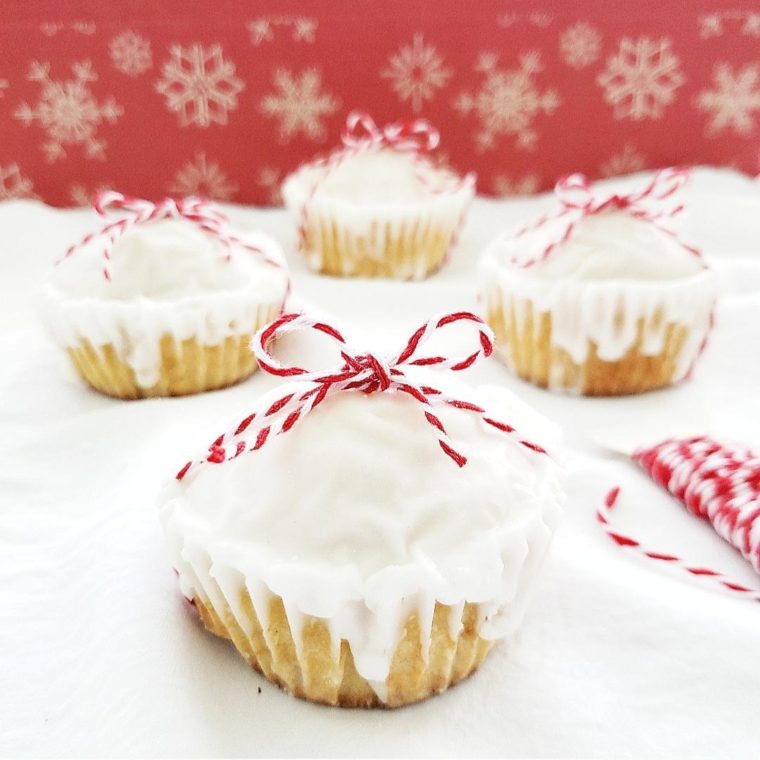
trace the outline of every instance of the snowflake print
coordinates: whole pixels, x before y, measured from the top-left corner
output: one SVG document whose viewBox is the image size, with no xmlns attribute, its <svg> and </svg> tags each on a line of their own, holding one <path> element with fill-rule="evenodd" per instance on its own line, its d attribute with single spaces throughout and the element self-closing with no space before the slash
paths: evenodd
<svg viewBox="0 0 760 760">
<path fill-rule="evenodd" d="M 73 21 L 70 25 L 71 30 L 83 35 L 90 36 L 94 35 L 96 31 L 96 24 L 91 21 Z"/>
<path fill-rule="evenodd" d="M 313 43 L 315 40 L 315 34 L 317 26 L 317 21 L 314 19 L 303 17 L 297 17 L 293 23 L 293 39 L 297 41 L 302 41 L 308 43 Z"/>
<path fill-rule="evenodd" d="M 585 22 L 578 22 L 568 28 L 560 35 L 559 46 L 560 56 L 565 63 L 575 69 L 581 69 L 587 67 L 596 61 L 600 55 L 601 45 L 601 36 L 595 27 Z"/>
<path fill-rule="evenodd" d="M 538 136 L 533 124 L 535 117 L 541 114 L 552 114 L 561 101 L 554 90 L 539 91 L 533 77 L 541 70 L 539 53 L 528 53 L 521 56 L 519 67 L 514 69 L 499 69 L 497 55 L 485 53 L 480 55 L 476 69 L 484 73 L 485 79 L 481 88 L 476 93 L 462 93 L 453 105 L 463 116 L 473 114 L 479 119 L 481 129 L 475 135 L 476 146 L 480 151 L 493 148 L 499 135 L 515 135 L 517 148 L 528 150 L 535 148 Z"/>
<path fill-rule="evenodd" d="M 168 188 L 169 192 L 181 196 L 198 196 L 209 199 L 223 201 L 231 200 L 238 191 L 238 186 L 230 180 L 217 163 L 208 161 L 205 152 L 197 152 L 193 160 L 186 163 L 175 175 L 173 183 Z"/>
<path fill-rule="evenodd" d="M 260 170 L 257 183 L 258 185 L 266 190 L 268 199 L 271 205 L 282 205 L 283 201 L 281 193 L 281 173 L 279 169 L 269 167 L 265 167 Z"/>
<path fill-rule="evenodd" d="M 136 77 L 148 70 L 152 65 L 151 47 L 149 41 L 130 30 L 112 39 L 109 45 L 111 61 L 117 70 L 131 77 Z"/>
<path fill-rule="evenodd" d="M 700 16 L 698 20 L 699 28 L 699 34 L 702 39 L 707 39 L 713 37 L 722 36 L 723 32 L 723 27 L 722 18 L 720 13 L 713 13 Z"/>
<path fill-rule="evenodd" d="M 250 34 L 252 44 L 258 46 L 265 42 L 272 42 L 275 37 L 275 26 L 288 27 L 292 28 L 292 40 L 312 44 L 315 40 L 316 29 L 318 23 L 316 19 L 300 16 L 269 16 L 259 18 L 249 22 L 247 26 Z"/>
<path fill-rule="evenodd" d="M 694 102 L 697 108 L 708 113 L 710 117 L 705 130 L 706 136 L 712 137 L 727 129 L 732 130 L 735 134 L 745 137 L 750 136 L 755 130 L 754 111 L 760 111 L 760 66 L 750 64 L 734 72 L 728 63 L 718 63 L 715 67 L 713 77 L 714 89 L 701 91 Z"/>
<path fill-rule="evenodd" d="M 751 36 L 756 38 L 760 38 L 760 13 L 747 13 L 744 18 L 744 23 L 741 30 L 741 33 L 746 36 Z"/>
<path fill-rule="evenodd" d="M 42 88 L 40 99 L 34 108 L 23 102 L 13 115 L 28 127 L 36 121 L 47 134 L 49 139 L 42 146 L 48 161 L 53 162 L 66 156 L 64 145 L 83 145 L 86 157 L 104 160 L 106 141 L 97 139 L 96 135 L 99 126 L 103 121 L 113 124 L 124 111 L 111 97 L 98 104 L 88 86 L 90 82 L 96 81 L 97 77 L 89 61 L 72 64 L 73 79 L 58 81 L 50 79 L 50 63 L 32 62 L 27 78 L 31 81 L 39 82 Z"/>
<path fill-rule="evenodd" d="M 260 45 L 264 42 L 268 42 L 274 40 L 274 34 L 270 20 L 266 18 L 260 18 L 248 23 L 248 27 L 251 37 L 251 42 L 256 46 Z"/>
<path fill-rule="evenodd" d="M 0 79 L 0 98 L 1 98 L 5 95 L 4 91 L 8 88 L 9 84 L 8 80 L 6 79 Z"/>
<path fill-rule="evenodd" d="M 519 14 L 509 11 L 502 14 L 497 20 L 498 25 L 504 28 L 508 28 L 515 24 L 519 19 Z"/>
<path fill-rule="evenodd" d="M 17 164 L 12 163 L 5 166 L 0 166 L 0 201 L 19 199 L 35 198 L 33 191 L 33 184 L 31 180 L 21 175 L 20 170 Z"/>
<path fill-rule="evenodd" d="M 380 72 L 381 77 L 391 80 L 391 87 L 398 95 L 401 101 L 411 101 L 413 113 L 419 112 L 426 100 L 432 100 L 437 89 L 442 88 L 453 73 L 444 67 L 442 58 L 435 47 L 425 43 L 422 33 L 414 34 L 412 43 L 403 47 L 389 58 L 389 66 Z"/>
<path fill-rule="evenodd" d="M 600 175 L 603 177 L 611 177 L 628 174 L 643 170 L 646 166 L 646 159 L 636 149 L 632 144 L 628 143 L 623 147 L 622 151 L 612 156 L 600 166 Z"/>
<path fill-rule="evenodd" d="M 162 65 L 162 77 L 155 85 L 157 91 L 165 96 L 168 109 L 178 113 L 180 126 L 194 125 L 205 128 L 213 123 L 226 124 L 228 120 L 228 112 L 237 109 L 237 96 L 244 88 L 244 83 L 235 74 L 235 65 L 224 58 L 221 46 L 216 44 L 206 48 L 199 43 L 193 43 L 187 48 L 174 44 L 170 49 L 170 58 Z"/>
<path fill-rule="evenodd" d="M 539 175 L 531 173 L 519 178 L 513 178 L 506 175 L 495 175 L 492 186 L 495 195 L 501 197 L 518 196 L 534 194 L 538 191 L 540 183 Z"/>
<path fill-rule="evenodd" d="M 677 89 L 685 83 L 685 77 L 680 68 L 680 59 L 672 52 L 670 40 L 663 38 L 657 40 L 644 37 L 638 39 L 622 38 L 618 52 L 608 58 L 606 68 L 597 78 L 597 82 L 604 90 L 605 101 L 613 106 L 614 117 L 618 119 L 628 118 L 636 120 L 661 118 L 664 108 L 675 99 Z"/>
<path fill-rule="evenodd" d="M 307 68 L 300 76 L 292 74 L 287 69 L 278 69 L 274 76 L 274 84 L 277 92 L 266 96 L 261 100 L 260 109 L 267 116 L 278 119 L 280 123 L 280 137 L 282 141 L 288 141 L 300 132 L 313 141 L 322 141 L 327 134 L 323 119 L 336 111 L 340 104 L 338 100 L 331 95 L 322 91 L 321 75 L 316 68 Z"/>
<path fill-rule="evenodd" d="M 546 28 L 552 23 L 553 19 L 551 14 L 543 12 L 536 12 L 529 14 L 528 19 L 531 24 L 540 28 Z"/>
</svg>

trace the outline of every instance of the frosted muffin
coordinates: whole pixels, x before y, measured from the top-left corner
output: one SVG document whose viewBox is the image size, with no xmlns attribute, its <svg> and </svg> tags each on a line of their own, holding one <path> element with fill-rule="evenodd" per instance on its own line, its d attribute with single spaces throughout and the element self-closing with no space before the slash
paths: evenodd
<svg viewBox="0 0 760 760">
<path fill-rule="evenodd" d="M 314 382 L 290 381 L 260 398 L 250 416 L 215 441 L 207 453 L 182 469 L 161 499 L 161 516 L 183 593 L 196 606 L 207 629 L 230 640 L 252 667 L 296 696 L 318 702 L 349 707 L 395 707 L 424 699 L 463 679 L 478 667 L 494 644 L 518 627 L 556 523 L 562 499 L 555 460 L 557 429 L 504 388 L 474 388 L 454 378 L 363 354 Z M 264 370 L 277 364 L 259 355 Z M 409 389 L 430 399 L 429 407 Z M 431 385 L 442 392 L 434 401 Z"/>
<path fill-rule="evenodd" d="M 187 394 L 229 386 L 252 374 L 256 365 L 248 346 L 254 332 L 281 312 L 289 284 L 278 243 L 259 232 L 236 237 L 218 210 L 196 199 L 162 201 L 159 205 L 110 193 L 105 195 L 97 207 L 105 217 L 108 204 L 117 211 L 105 224 L 106 233 L 98 229 L 70 250 L 54 269 L 44 289 L 44 316 L 54 338 L 64 348 L 79 375 L 94 388 L 110 396 L 128 399 Z"/>
<path fill-rule="evenodd" d="M 646 186 L 627 195 L 593 193 L 579 174 L 558 183 L 557 192 L 562 203 L 561 209 L 516 232 L 498 238 L 485 250 L 480 267 L 480 299 L 487 320 L 496 334 L 498 354 L 517 375 L 545 388 L 591 395 L 633 394 L 666 386 L 686 378 L 700 354 L 710 328 L 717 290 L 716 278 L 696 249 L 685 244 L 661 222 L 682 207 L 664 207 L 664 201 L 682 185 L 686 175 L 678 170 L 663 170 Z"/>
<path fill-rule="evenodd" d="M 282 189 L 283 199 L 297 221 L 300 247 L 311 269 L 331 275 L 420 279 L 439 268 L 452 245 L 474 195 L 475 177 L 471 174 L 461 177 L 434 164 L 429 155 L 439 142 L 438 132 L 425 121 L 389 125 L 380 131 L 366 114 L 352 113 L 348 118 L 342 146 L 328 156 L 303 165 L 286 179 Z"/>
</svg>

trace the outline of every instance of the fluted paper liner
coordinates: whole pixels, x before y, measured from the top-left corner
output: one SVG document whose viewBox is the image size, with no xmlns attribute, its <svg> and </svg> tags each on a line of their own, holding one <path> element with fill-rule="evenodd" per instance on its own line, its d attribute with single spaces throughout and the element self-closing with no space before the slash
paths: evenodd
<svg viewBox="0 0 760 760">
<path fill-rule="evenodd" d="M 678 369 L 683 364 L 681 355 L 690 333 L 690 328 L 678 323 L 666 323 L 662 349 L 654 355 L 643 351 L 644 337 L 649 327 L 663 319 L 662 312 L 656 312 L 649 320 L 639 319 L 636 338 L 628 350 L 618 360 L 606 361 L 599 357 L 596 343 L 589 340 L 585 360 L 579 363 L 572 358 L 570 353 L 552 342 L 552 317 L 550 313 L 536 310 L 530 300 L 512 301 L 511 308 L 506 309 L 501 298 L 492 292 L 488 301 L 486 319 L 494 331 L 497 341 L 497 355 L 520 377 L 542 387 L 594 396 L 635 394 L 667 386 L 681 379 L 684 373 Z M 515 313 L 516 307 L 522 310 L 521 318 Z"/>
<path fill-rule="evenodd" d="M 441 193 L 424 200 L 401 204 L 376 204 L 364 206 L 334 199 L 308 197 L 297 175 L 293 175 L 283 186 L 283 194 L 286 204 L 299 222 L 300 245 L 310 268 L 323 273 L 339 276 L 387 277 L 401 279 L 421 279 L 435 271 L 443 264 L 456 238 L 474 194 L 474 178 L 466 178 L 456 190 Z"/>
<path fill-rule="evenodd" d="M 416 702 L 443 691 L 472 673 L 484 659 L 493 643 L 478 636 L 478 606 L 468 603 L 462 607 L 451 607 L 436 602 L 428 651 L 423 652 L 417 616 L 413 614 L 406 621 L 402 638 L 396 647 L 385 684 L 386 700 L 382 701 L 370 684 L 357 673 L 349 644 L 343 639 L 337 647 L 324 620 L 308 616 L 296 626 L 291 626 L 282 598 L 273 594 L 269 597 L 265 614 L 259 616 L 249 593 L 244 586 L 238 592 L 237 615 L 227 603 L 215 606 L 208 598 L 194 597 L 193 601 L 206 628 L 218 636 L 229 639 L 254 669 L 295 696 L 316 702 L 343 707 L 396 707 Z M 452 638 L 450 616 L 461 614 L 462 626 L 458 635 Z M 300 630 L 300 640 L 297 646 L 291 629 Z M 264 628 L 259 619 L 267 620 Z"/>
</svg>

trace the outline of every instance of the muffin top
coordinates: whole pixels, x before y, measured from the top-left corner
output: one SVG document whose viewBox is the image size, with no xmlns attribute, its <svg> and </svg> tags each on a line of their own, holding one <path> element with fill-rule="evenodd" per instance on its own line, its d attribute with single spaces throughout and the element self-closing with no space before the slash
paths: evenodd
<svg viewBox="0 0 760 760">
<path fill-rule="evenodd" d="M 610 210 L 595 215 L 583 217 L 568 238 L 556 246 L 551 255 L 541 259 L 541 254 L 552 242 L 563 235 L 566 224 L 565 219 L 551 219 L 543 225 L 520 236 L 497 239 L 489 249 L 491 255 L 528 277 L 547 280 L 572 279 L 585 280 L 634 279 L 639 280 L 670 280 L 688 277 L 704 270 L 704 263 L 670 235 L 651 223 L 619 210 Z M 527 267 L 520 266 L 522 262 L 537 257 L 537 261 Z"/>
<path fill-rule="evenodd" d="M 364 598 L 371 607 L 428 588 L 444 603 L 486 600 L 505 594 L 504 578 L 516 569 L 505 565 L 505 545 L 516 551 L 509 561 L 519 564 L 525 559 L 520 544 L 526 530 L 545 530 L 544 522 L 553 524 L 559 500 L 556 464 L 552 456 L 529 449 L 463 410 L 449 407 L 436 410 L 450 437 L 467 456 L 467 464 L 460 468 L 443 455 L 417 401 L 401 393 L 366 394 L 351 390 L 329 398 L 285 434 L 277 435 L 260 448 L 219 465 L 202 467 L 171 487 L 163 509 L 168 522 L 178 524 L 189 542 L 205 546 L 215 559 L 222 559 L 266 582 L 273 591 L 297 599 L 302 612 L 330 617 L 342 600 Z M 555 427 L 506 390 L 495 386 L 474 388 L 448 377 L 444 389 L 458 398 L 487 406 L 490 414 L 508 421 L 534 442 L 556 452 L 558 436 Z M 280 388 L 262 397 L 255 408 L 264 410 L 283 395 Z M 427 381 L 442 386 L 441 379 L 422 372 Z M 302 392 L 307 386 L 294 383 L 287 392 Z"/>
<path fill-rule="evenodd" d="M 342 146 L 326 156 L 305 164 L 287 178 L 283 186 L 284 198 L 302 201 L 306 198 L 336 200 L 362 205 L 380 204 L 399 205 L 425 201 L 437 196 L 464 191 L 470 193 L 474 191 L 474 174 L 461 177 L 449 169 L 436 165 L 429 157 L 440 141 L 438 133 L 428 122 L 421 120 L 407 124 L 391 124 L 380 130 L 366 113 L 354 112 L 348 118 Z"/>
<path fill-rule="evenodd" d="M 499 237 L 487 248 L 486 264 L 508 266 L 511 276 L 546 282 L 561 280 L 596 281 L 615 280 L 666 281 L 683 279 L 703 272 L 706 266 L 698 250 L 683 241 L 669 225 L 669 220 L 683 210 L 683 204 L 674 203 L 672 198 L 687 180 L 686 171 L 672 168 L 660 171 L 648 182 L 625 193 L 605 191 L 591 186 L 583 175 L 572 175 L 559 181 L 555 189 L 559 207 L 529 224 Z"/>
<path fill-rule="evenodd" d="M 413 609 L 431 610 L 436 601 L 444 604 L 483 603 L 484 636 L 497 639 L 518 623 L 523 611 L 524 578 L 535 572 L 554 527 L 562 499 L 557 462 L 559 430 L 507 390 L 493 385 L 475 388 L 450 375 L 412 364 L 413 350 L 392 361 L 344 352 L 345 366 L 326 372 L 320 380 L 293 380 L 261 397 L 248 417 L 217 440 L 204 457 L 185 466 L 161 497 L 162 517 L 186 593 L 192 595 L 192 573 L 183 574 L 183 565 L 201 554 L 210 558 L 212 575 L 222 580 L 234 572 L 254 588 L 261 583 L 284 599 L 291 610 L 332 620 L 354 649 L 360 674 L 382 679 L 400 626 Z M 284 376 L 299 375 L 298 368 L 273 366 L 268 354 L 256 352 L 261 368 Z M 369 641 L 361 619 L 379 614 L 386 622 L 374 621 L 376 641 Z M 481 327 L 481 346 L 492 350 L 487 326 L 469 314 Z M 319 403 L 305 410 L 323 386 L 331 386 Z M 475 353 L 448 368 L 464 369 L 474 361 Z M 276 321 L 281 324 L 298 315 L 285 315 Z"/>
<path fill-rule="evenodd" d="M 129 213 L 117 210 L 114 215 L 109 214 L 96 231 L 62 259 L 51 273 L 50 283 L 62 295 L 73 298 L 124 301 L 143 299 L 165 302 L 223 291 L 247 290 L 264 298 L 274 297 L 285 292 L 287 280 L 281 249 L 275 240 L 264 234 L 255 232 L 236 235 L 229 230 L 223 217 L 214 215 L 214 219 L 222 219 L 218 233 L 203 228 L 202 223 L 178 216 L 159 215 L 156 219 L 128 225 L 111 240 L 108 233 L 98 234 L 105 226 L 133 219 Z"/>
</svg>

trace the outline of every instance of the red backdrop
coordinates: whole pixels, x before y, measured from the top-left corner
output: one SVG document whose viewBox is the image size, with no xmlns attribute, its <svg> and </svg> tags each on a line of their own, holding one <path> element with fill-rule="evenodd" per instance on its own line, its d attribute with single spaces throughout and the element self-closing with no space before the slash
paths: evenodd
<svg viewBox="0 0 760 760">
<path fill-rule="evenodd" d="M 380 122 L 425 115 L 441 129 L 443 154 L 457 169 L 477 171 L 479 192 L 494 194 L 533 192 L 551 186 L 558 175 L 579 169 L 594 177 L 674 163 L 731 165 L 753 174 L 760 170 L 760 4 L 670 1 L 625 3 L 549 0 L 543 4 L 453 0 L 371 0 L 186 3 L 173 0 L 121 3 L 60 2 L 6 3 L 0 29 L 0 198 L 34 195 L 56 205 L 80 204 L 105 185 L 148 197 L 193 193 L 246 203 L 277 203 L 279 180 L 302 161 L 336 142 L 347 111 L 364 108 Z"/>
</svg>

